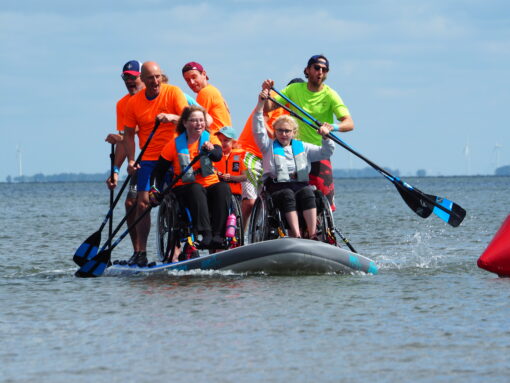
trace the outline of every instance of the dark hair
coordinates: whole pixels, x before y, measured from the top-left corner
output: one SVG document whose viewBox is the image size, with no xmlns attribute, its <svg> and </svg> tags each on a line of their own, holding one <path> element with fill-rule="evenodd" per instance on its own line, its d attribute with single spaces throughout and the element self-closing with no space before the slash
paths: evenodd
<svg viewBox="0 0 510 383">
<path fill-rule="evenodd" d="M 207 129 L 208 129 L 208 125 L 206 115 L 206 111 L 200 106 L 196 105 L 192 105 L 184 108 L 180 117 L 177 124 L 177 132 L 180 134 L 186 131 L 184 124 L 189 118 L 192 113 L 198 111 L 202 112 L 205 120 L 206 128 Z"/>
<path fill-rule="evenodd" d="M 287 86 L 295 83 L 304 83 L 305 81 L 301 78 L 294 78 L 288 82 Z"/>
</svg>

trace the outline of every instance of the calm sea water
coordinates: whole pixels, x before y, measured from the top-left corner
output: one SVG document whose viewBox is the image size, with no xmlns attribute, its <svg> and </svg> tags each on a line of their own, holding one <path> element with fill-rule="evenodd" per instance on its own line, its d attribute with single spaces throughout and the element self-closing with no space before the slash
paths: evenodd
<svg viewBox="0 0 510 383">
<path fill-rule="evenodd" d="M 240 275 L 228 273 L 178 273 L 155 277 L 108 277 L 93 279 L 75 279 L 72 255 L 77 247 L 98 228 L 108 208 L 108 193 L 101 183 L 51 184 L 0 184 L 0 257 L 3 270 L 0 277 L 0 381 L 7 382 L 426 382 L 508 382 L 510 374 L 510 279 L 501 279 L 476 267 L 476 261 L 510 210 L 510 177 L 407 178 L 407 182 L 428 193 L 446 197 L 462 205 L 469 213 L 461 226 L 453 229 L 435 216 L 422 220 L 407 207 L 392 184 L 383 179 L 337 180 L 337 224 L 359 252 L 376 260 L 381 272 L 375 276 L 358 274 L 338 275 L 290 276 Z M 114 258 L 126 258 L 131 250 L 127 237 L 114 252 Z M 150 236 L 151 252 L 156 240 Z M 121 209 L 116 209 L 117 219 L 121 217 Z"/>
</svg>

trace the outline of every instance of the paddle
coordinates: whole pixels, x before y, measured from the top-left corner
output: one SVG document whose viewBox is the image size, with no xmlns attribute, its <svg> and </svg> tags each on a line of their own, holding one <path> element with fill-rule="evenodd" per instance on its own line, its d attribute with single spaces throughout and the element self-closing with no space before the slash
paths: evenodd
<svg viewBox="0 0 510 383">
<path fill-rule="evenodd" d="M 115 144 L 111 144 L 110 161 L 111 166 L 110 169 L 110 179 L 113 179 L 114 171 L 115 148 Z M 111 236 L 113 228 L 113 212 L 109 220 L 109 236 Z M 110 210 L 113 209 L 114 191 L 113 189 L 110 189 Z"/>
<path fill-rule="evenodd" d="M 330 132 L 327 137 L 367 163 L 380 173 L 391 182 L 394 184 L 402 198 L 411 209 L 422 218 L 427 218 L 432 212 L 440 218 L 452 226 L 457 228 L 464 219 L 466 212 L 462 207 L 447 199 L 425 193 L 397 177 L 395 177 L 356 151 L 342 140 Z M 270 100 L 286 110 L 294 116 L 316 130 L 323 124 L 297 105 L 291 100 L 276 89 L 271 88 L 278 94 L 306 116 L 310 118 L 313 122 L 302 116 L 286 106 L 278 102 L 274 98 L 269 97 Z"/>
<path fill-rule="evenodd" d="M 113 213 L 113 210 L 118 202 L 123 192 L 130 180 L 131 175 L 128 175 L 125 180 L 110 208 L 99 229 L 87 238 L 77 249 L 73 257 L 73 261 L 79 266 L 83 266 L 88 260 L 96 255 L 101 241 L 101 233 L 104 227 Z M 135 167 L 139 163 L 151 140 L 159 126 L 160 121 L 156 120 L 154 127 L 149 136 L 145 144 L 141 150 L 134 164 Z"/>
<path fill-rule="evenodd" d="M 110 262 L 112 250 L 129 234 L 130 230 L 134 227 L 152 210 L 152 206 L 149 206 L 112 244 L 113 238 L 116 234 L 127 218 L 128 213 L 119 224 L 112 235 L 108 238 L 106 242 L 96 255 L 88 258 L 75 274 L 75 276 L 84 278 L 91 277 L 100 277 Z M 172 181 L 161 193 L 161 197 L 169 193 L 178 180 L 182 178 L 203 155 L 208 155 L 209 153 L 201 151 L 199 155 L 194 158 L 184 169 L 181 174 L 177 175 Z"/>
<path fill-rule="evenodd" d="M 335 227 L 336 228 L 334 228 L 336 232 L 342 240 L 348 247 L 352 252 L 357 253 L 358 253 L 355 249 L 351 244 L 349 240 Z"/>
</svg>

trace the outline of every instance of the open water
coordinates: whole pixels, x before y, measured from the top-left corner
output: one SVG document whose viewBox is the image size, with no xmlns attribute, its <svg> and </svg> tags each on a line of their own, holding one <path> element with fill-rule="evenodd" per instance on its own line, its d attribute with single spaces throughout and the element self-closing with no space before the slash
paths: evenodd
<svg viewBox="0 0 510 383">
<path fill-rule="evenodd" d="M 75 279 L 72 253 L 99 226 L 108 209 L 108 193 L 101 183 L 49 184 L 0 184 L 0 253 L 2 269 L 0 276 L 0 382 L 410 382 L 508 382 L 510 378 L 510 281 L 476 268 L 476 261 L 509 212 L 510 177 L 407 178 L 408 182 L 427 193 L 450 198 L 469 212 L 460 228 L 450 227 L 434 215 L 425 220 L 414 214 L 405 204 L 392 184 L 382 178 L 337 180 L 337 224 L 359 252 L 375 260 L 381 270 L 377 276 L 359 274 L 295 276 L 239 275 L 228 273 L 177 273 L 154 277 L 106 277 L 94 279 Z M 114 251 L 113 259 L 126 258 L 131 251 L 128 237 Z M 117 220 L 122 212 L 116 208 Z"/>
</svg>

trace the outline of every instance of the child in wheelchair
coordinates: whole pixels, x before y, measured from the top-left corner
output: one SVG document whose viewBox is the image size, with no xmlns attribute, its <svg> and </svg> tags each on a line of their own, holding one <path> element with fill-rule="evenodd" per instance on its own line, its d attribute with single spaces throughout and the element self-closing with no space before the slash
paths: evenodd
<svg viewBox="0 0 510 383">
<path fill-rule="evenodd" d="M 331 157 L 335 147 L 333 142 L 325 136 L 333 129 L 332 125 L 325 123 L 317 131 L 322 137 L 322 147 L 296 140 L 297 124 L 292 116 L 282 115 L 273 122 L 273 127 L 276 139 L 272 140 L 268 137 L 263 113 L 264 105 L 269 95 L 269 90 L 263 89 L 259 95 L 253 118 L 253 132 L 257 143 L 263 155 L 263 182 L 266 190 L 271 197 L 275 206 L 282 211 L 289 226 L 289 233 L 291 237 L 301 238 L 305 233 L 300 232 L 298 211 L 302 213 L 306 226 L 306 237 L 310 239 L 317 239 L 317 210 L 316 199 L 313 187 L 309 183 L 310 163 Z"/>
</svg>

